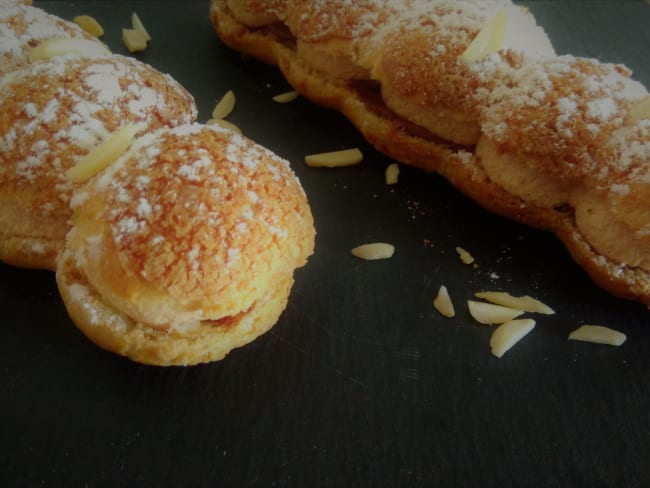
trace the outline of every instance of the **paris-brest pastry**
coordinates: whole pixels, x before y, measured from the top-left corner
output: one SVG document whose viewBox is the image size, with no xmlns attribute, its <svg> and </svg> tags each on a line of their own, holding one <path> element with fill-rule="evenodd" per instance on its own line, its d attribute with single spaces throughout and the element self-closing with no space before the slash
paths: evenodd
<svg viewBox="0 0 650 488">
<path fill-rule="evenodd" d="M 550 41 L 529 11 L 504 0 L 361 0 L 357 2 L 338 0 L 211 0 L 210 17 L 222 42 L 234 49 L 279 67 L 288 82 L 310 101 L 342 112 L 373 146 L 399 162 L 442 174 L 457 188 L 493 212 L 554 233 L 595 282 L 613 294 L 650 305 L 650 263 L 647 250 L 650 221 L 647 188 L 650 160 L 650 102 L 646 88 L 631 78 L 630 70 L 622 66 L 555 52 Z"/>
</svg>

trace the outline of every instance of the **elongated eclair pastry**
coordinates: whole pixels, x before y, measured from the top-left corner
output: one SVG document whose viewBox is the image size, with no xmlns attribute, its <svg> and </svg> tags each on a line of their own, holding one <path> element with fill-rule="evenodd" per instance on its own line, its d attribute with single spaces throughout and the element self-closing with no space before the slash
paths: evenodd
<svg viewBox="0 0 650 488">
<path fill-rule="evenodd" d="M 0 249 L 0 259 L 12 265 L 55 270 L 57 256 L 62 248 L 71 215 L 69 204 L 75 185 L 67 176 L 67 171 L 110 134 L 127 124 L 138 124 L 140 132 L 191 122 L 196 118 L 197 110 L 192 96 L 172 78 L 135 59 L 114 55 L 90 58 L 65 55 L 34 63 L 0 78 Z"/>
<path fill-rule="evenodd" d="M 274 325 L 286 305 L 296 268 L 304 265 L 314 246 L 314 226 L 306 196 L 287 162 L 242 136 L 216 126 L 193 124 L 148 133 L 136 140 L 125 155 L 76 191 L 73 201 L 74 222 L 57 269 L 57 280 L 65 305 L 79 329 L 101 347 L 143 363 L 158 365 L 188 365 L 222 359 L 231 349 L 248 343 Z"/>
<path fill-rule="evenodd" d="M 645 87 L 632 80 L 626 67 L 565 55 L 556 55 L 548 38 L 530 14 L 506 1 L 473 1 L 365 0 L 360 2 L 287 0 L 274 3 L 273 15 L 264 16 L 265 1 L 211 0 L 210 17 L 221 40 L 231 48 L 278 66 L 290 84 L 312 102 L 341 111 L 377 149 L 398 161 L 444 175 L 457 188 L 493 212 L 555 233 L 594 281 L 611 293 L 650 305 L 650 266 L 645 248 L 650 220 L 645 194 L 650 154 L 648 147 L 650 110 Z M 240 9 L 257 12 L 257 23 L 249 23 Z"/>
<path fill-rule="evenodd" d="M 30 51 L 43 41 L 53 39 L 73 38 L 95 43 L 102 44 L 99 40 L 87 33 L 77 25 L 46 12 L 39 8 L 26 5 L 21 2 L 12 2 L 4 3 L 0 2 L 0 76 L 25 66 L 30 62 Z"/>
</svg>

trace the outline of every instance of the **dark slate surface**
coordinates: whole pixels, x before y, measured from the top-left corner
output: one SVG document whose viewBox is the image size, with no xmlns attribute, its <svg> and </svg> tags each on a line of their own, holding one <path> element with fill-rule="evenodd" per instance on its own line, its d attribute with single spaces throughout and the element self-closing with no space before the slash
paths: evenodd
<svg viewBox="0 0 650 488">
<path fill-rule="evenodd" d="M 318 232 L 316 255 L 298 273 L 289 306 L 273 331 L 217 363 L 189 368 L 157 368 L 138 365 L 98 349 L 77 331 L 65 313 L 51 273 L 0 267 L 0 349 L 0 484 L 7 486 L 601 486 L 642 486 L 650 484 L 650 325 L 646 307 L 611 297 L 592 284 L 553 236 L 492 216 L 454 190 L 439 177 L 404 168 L 396 188 L 383 185 L 383 170 L 391 162 L 368 146 L 341 116 L 300 101 L 277 106 L 270 97 L 289 88 L 276 70 L 224 49 L 213 32 L 207 16 L 207 2 L 40 2 L 35 4 L 69 19 L 84 12 L 95 16 L 107 30 L 105 41 L 116 52 L 123 52 L 119 28 L 129 26 L 131 10 L 137 11 L 154 38 L 148 50 L 138 57 L 175 77 L 195 95 L 204 121 L 223 92 L 233 88 L 239 100 L 231 118 L 249 136 L 290 160 L 311 201 Z M 561 51 L 629 64 L 638 79 L 649 85 L 650 6 L 640 2 L 534 2 L 528 2 Z M 539 317 L 536 329 L 500 360 L 489 353 L 490 328 L 475 325 L 461 303 L 483 288 L 535 295 L 558 310 L 555 316 Z M 306 153 L 360 146 L 367 157 L 361 166 L 339 170 L 314 170 L 301 163 Z M 570 342 L 565 337 L 581 322 L 612 326 L 628 334 L 628 342 L 620 348 Z M 393 260 L 365 263 L 348 255 L 352 246 L 377 239 L 396 244 Z M 442 319 L 430 304 L 440 284 L 447 284 L 460 312 L 455 320 Z M 453 248 L 463 246 L 477 258 L 478 269 L 461 264 Z"/>
</svg>

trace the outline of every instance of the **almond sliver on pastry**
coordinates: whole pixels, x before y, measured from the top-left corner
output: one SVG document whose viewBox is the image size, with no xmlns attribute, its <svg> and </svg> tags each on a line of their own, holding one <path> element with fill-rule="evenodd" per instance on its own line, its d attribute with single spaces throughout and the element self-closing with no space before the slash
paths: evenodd
<svg viewBox="0 0 650 488">
<path fill-rule="evenodd" d="M 30 60 L 33 61 L 45 60 L 55 56 L 60 56 L 68 54 L 73 54 L 88 57 L 108 55 L 111 54 L 110 50 L 100 42 L 85 39 L 63 38 L 57 38 L 44 41 L 30 51 Z"/>
<path fill-rule="evenodd" d="M 123 154 L 128 148 L 136 134 L 141 130 L 136 124 L 130 124 L 123 127 L 111 135 L 104 141 L 97 146 L 81 159 L 75 165 L 67 171 L 67 177 L 72 181 L 77 183 L 87 180 L 107 167 Z"/>
</svg>

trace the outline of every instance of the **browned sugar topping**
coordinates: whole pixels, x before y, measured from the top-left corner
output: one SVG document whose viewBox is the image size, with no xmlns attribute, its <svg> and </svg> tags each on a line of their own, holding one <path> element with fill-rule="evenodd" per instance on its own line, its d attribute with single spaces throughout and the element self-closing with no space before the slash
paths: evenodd
<svg viewBox="0 0 650 488">
<path fill-rule="evenodd" d="M 247 139 L 215 126 L 190 125 L 143 136 L 131 151 L 97 180 L 96 185 L 105 203 L 103 209 L 117 248 L 127 268 L 134 270 L 150 283 L 174 296 L 215 297 L 223 291 L 220 287 L 245 287 L 251 276 L 272 273 L 279 268 L 291 270 L 304 262 L 311 239 L 312 221 L 303 191 L 286 162 Z"/>
<path fill-rule="evenodd" d="M 423 111 L 437 109 L 441 106 L 466 113 L 475 113 L 477 105 L 473 96 L 479 86 L 478 78 L 459 57 L 465 50 L 485 23 L 496 10 L 497 2 L 492 1 L 476 2 L 462 1 L 458 2 L 444 1 L 434 3 L 414 1 L 404 11 L 400 12 L 383 27 L 380 62 L 379 79 L 396 96 L 411 99 L 419 104 Z"/>
<path fill-rule="evenodd" d="M 126 123 L 140 123 L 144 129 L 152 129 L 166 125 L 175 125 L 193 120 L 196 115 L 193 99 L 178 83 L 148 66 L 133 59 L 118 56 L 90 59 L 63 56 L 30 65 L 25 69 L 6 76 L 0 82 L 0 145 L 5 162 L 0 168 L 0 188 L 41 188 L 34 196 L 41 211 L 54 207 L 66 212 L 73 185 L 66 178 L 65 173 L 79 158 L 113 132 Z"/>
<path fill-rule="evenodd" d="M 483 132 L 508 150 L 537 159 L 546 160 L 546 170 L 568 176 L 586 175 L 609 171 L 608 165 L 614 164 L 611 147 L 607 143 L 614 130 L 622 125 L 628 109 L 633 102 L 642 98 L 645 91 L 641 85 L 628 78 L 629 72 L 619 66 L 571 56 L 562 56 L 551 60 L 525 63 L 512 84 L 505 84 L 494 89 L 486 95 L 486 106 L 482 126 Z M 491 76 L 491 59 L 476 65 L 476 69 L 480 76 Z"/>
<path fill-rule="evenodd" d="M 369 0 L 334 2 L 323 0 L 301 0 L 295 2 L 286 23 L 296 37 L 307 42 L 320 42 L 335 39 L 355 40 L 370 33 L 386 20 L 389 9 L 389 2 L 382 0 Z"/>
</svg>

